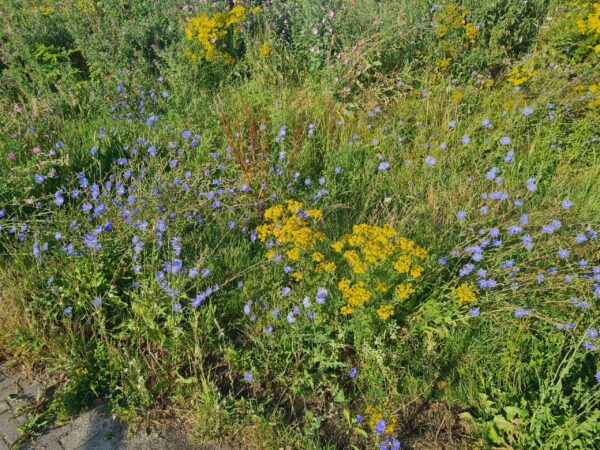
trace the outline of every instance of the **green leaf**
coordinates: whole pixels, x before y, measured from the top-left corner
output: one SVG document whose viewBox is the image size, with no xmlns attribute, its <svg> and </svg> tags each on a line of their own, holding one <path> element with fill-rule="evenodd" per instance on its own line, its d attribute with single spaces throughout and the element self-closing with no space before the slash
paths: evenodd
<svg viewBox="0 0 600 450">
<path fill-rule="evenodd" d="M 508 432 L 512 430 L 514 426 L 514 424 L 513 424 L 507 420 L 502 416 L 496 415 L 493 420 L 494 423 L 501 431 Z"/>
<path fill-rule="evenodd" d="M 366 439 L 368 436 L 367 432 L 360 428 L 353 428 L 354 432 L 360 436 Z"/>
<path fill-rule="evenodd" d="M 497 433 L 494 427 L 492 426 L 489 427 L 488 436 L 489 438 L 492 442 L 497 443 L 500 441 L 499 435 Z"/>
<path fill-rule="evenodd" d="M 334 398 L 334 402 L 338 403 L 342 403 L 346 401 L 346 399 L 344 393 L 342 389 L 340 389 L 336 394 Z"/>
<path fill-rule="evenodd" d="M 346 409 L 344 409 L 342 413 L 343 413 L 343 417 L 345 418 L 349 425 L 350 423 L 350 414 L 348 410 Z"/>
<path fill-rule="evenodd" d="M 459 414 L 459 417 L 465 420 L 466 420 L 470 421 L 475 422 L 475 420 L 472 415 L 468 412 L 464 412 Z"/>
<path fill-rule="evenodd" d="M 504 409 L 506 413 L 506 417 L 510 420 L 512 420 L 516 417 L 520 416 L 521 412 L 519 408 L 511 406 L 504 407 Z"/>
</svg>

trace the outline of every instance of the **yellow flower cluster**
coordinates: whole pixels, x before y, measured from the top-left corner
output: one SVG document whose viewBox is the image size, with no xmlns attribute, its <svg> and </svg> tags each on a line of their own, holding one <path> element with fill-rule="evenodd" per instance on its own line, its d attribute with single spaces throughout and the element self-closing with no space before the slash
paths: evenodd
<svg viewBox="0 0 600 450">
<path fill-rule="evenodd" d="M 354 249 L 349 251 L 345 251 L 343 255 L 351 267 L 352 271 L 356 274 L 365 274 L 367 266 L 360 258 L 358 254 Z"/>
<path fill-rule="evenodd" d="M 423 272 L 424 268 L 417 264 L 413 264 L 412 257 L 408 254 L 404 254 L 399 257 L 393 264 L 394 270 L 401 274 L 410 274 L 414 278 L 419 278 Z"/>
<path fill-rule="evenodd" d="M 319 263 L 323 262 L 325 257 L 324 256 L 322 253 L 318 252 L 314 252 L 312 255 L 312 259 L 315 263 Z"/>
<path fill-rule="evenodd" d="M 436 70 L 442 72 L 447 70 L 450 66 L 452 62 L 452 58 L 444 58 L 436 61 Z"/>
<path fill-rule="evenodd" d="M 206 14 L 201 14 L 190 19 L 187 26 L 184 31 L 189 41 L 198 41 L 201 45 L 204 51 L 203 57 L 208 61 L 213 61 L 220 54 L 223 58 L 225 63 L 229 64 L 235 61 L 233 56 L 225 50 L 219 50 L 218 46 L 230 36 L 237 32 L 237 25 L 246 19 L 246 8 L 242 5 L 237 5 L 229 11 L 224 13 L 217 13 L 210 16 Z M 187 54 L 193 59 L 197 59 L 197 55 L 192 50 L 188 50 Z"/>
<path fill-rule="evenodd" d="M 383 411 L 380 409 L 376 409 L 369 405 L 366 409 L 366 414 L 370 416 L 369 422 L 370 428 L 374 431 L 379 420 L 384 419 Z M 398 420 L 396 416 L 386 418 L 386 427 L 383 434 L 387 434 L 391 435 L 394 431 Z"/>
<path fill-rule="evenodd" d="M 293 247 L 293 248 L 287 251 L 286 254 L 289 259 L 293 261 L 297 261 L 300 257 L 300 249 L 297 247 Z"/>
<path fill-rule="evenodd" d="M 402 300 L 407 300 L 415 291 L 411 283 L 402 283 L 398 285 L 397 285 L 395 289 L 395 292 L 398 297 Z"/>
<path fill-rule="evenodd" d="M 289 200 L 282 204 L 272 206 L 264 212 L 264 219 L 265 223 L 257 227 L 258 239 L 263 242 L 272 238 L 277 244 L 289 246 L 284 255 L 291 261 L 298 261 L 301 257 L 303 252 L 312 250 L 318 242 L 324 240 L 324 235 L 311 227 L 310 220 L 314 221 L 322 219 L 322 210 L 315 209 L 304 210 L 304 204 L 293 200 Z M 336 268 L 335 263 L 331 262 L 325 262 L 323 253 L 313 252 L 312 259 L 317 265 L 315 271 L 332 273 Z M 299 271 L 292 274 L 293 279 L 298 282 L 304 278 L 303 274 Z M 264 255 L 269 259 L 275 258 L 276 250 L 270 249 Z"/>
<path fill-rule="evenodd" d="M 595 3 L 592 5 L 593 11 L 589 13 L 587 17 L 579 19 L 577 24 L 579 29 L 582 34 L 600 34 L 600 3 Z"/>
<path fill-rule="evenodd" d="M 299 249 L 311 249 L 315 246 L 317 242 L 324 239 L 323 234 L 312 229 L 308 224 L 307 219 L 322 219 L 322 211 L 317 209 L 311 209 L 304 212 L 304 204 L 293 200 L 288 200 L 285 205 L 276 205 L 266 210 L 264 214 L 265 223 L 257 228 L 258 236 L 259 240 L 264 241 L 269 238 L 273 238 L 280 243 L 290 243 Z"/>
<path fill-rule="evenodd" d="M 591 108 L 600 108 L 600 88 L 598 84 L 593 84 L 588 87 L 588 92 L 589 92 L 593 95 L 593 99 L 587 104 Z"/>
<path fill-rule="evenodd" d="M 397 231 L 387 224 L 382 227 L 365 224 L 360 224 L 353 227 L 352 233 L 345 235 L 331 245 L 335 252 L 339 253 L 347 263 L 353 274 L 367 279 L 356 282 L 353 286 L 351 279 L 344 279 L 337 285 L 347 303 L 341 310 L 342 314 L 350 315 L 372 297 L 373 293 L 384 295 L 391 290 L 387 280 L 397 278 L 398 274 L 410 276 L 414 279 L 419 278 L 425 269 L 419 263 L 427 257 L 427 252 L 412 241 L 398 235 Z M 416 290 L 411 283 L 401 283 L 396 285 L 394 291 L 399 300 L 407 300 Z M 394 314 L 393 304 L 385 301 L 375 312 L 385 321 Z M 366 285 L 368 281 L 370 288 Z"/>
<path fill-rule="evenodd" d="M 267 41 L 264 41 L 259 50 L 260 55 L 264 57 L 265 58 L 267 58 L 272 55 L 273 51 L 273 49 L 272 49 Z"/>
<path fill-rule="evenodd" d="M 464 6 L 454 3 L 448 4 L 442 9 L 435 13 L 434 18 L 436 25 L 436 33 L 440 38 L 444 38 L 451 32 L 455 30 L 462 30 L 468 41 L 472 44 L 474 44 L 479 34 L 478 28 L 473 24 L 467 21 L 467 11 Z"/>
<path fill-rule="evenodd" d="M 572 89 L 576 92 L 589 92 L 591 99 L 588 103 L 589 108 L 593 108 L 600 107 L 600 84 L 592 84 L 588 86 L 584 85 L 577 85 Z"/>
<path fill-rule="evenodd" d="M 440 11 L 435 13 L 434 18 L 437 24 L 436 31 L 439 37 L 445 37 L 450 29 L 459 28 L 465 25 L 466 21 L 459 5 L 455 3 L 450 3 L 445 6 L 445 8 Z"/>
<path fill-rule="evenodd" d="M 375 285 L 375 289 L 374 287 L 375 292 L 384 294 L 388 292 L 389 290 L 388 286 L 384 283 L 380 281 L 378 281 Z"/>
<path fill-rule="evenodd" d="M 451 98 L 454 102 L 458 103 L 461 102 L 464 97 L 464 92 L 463 90 L 459 88 L 455 88 L 452 93 Z"/>
<path fill-rule="evenodd" d="M 479 30 L 478 29 L 475 25 L 471 23 L 468 23 L 464 26 L 465 34 L 470 43 L 473 44 L 475 43 L 479 34 Z"/>
<path fill-rule="evenodd" d="M 365 286 L 366 285 L 364 281 L 358 281 L 353 287 L 350 279 L 343 279 L 338 283 L 338 287 L 342 294 L 342 296 L 347 303 L 342 309 L 342 314 L 347 315 L 353 313 L 354 309 L 362 306 L 371 298 L 372 294 Z"/>
<path fill-rule="evenodd" d="M 39 7 L 38 5 L 38 9 L 43 15 L 47 16 L 50 15 L 53 11 L 53 10 L 52 6 L 48 5 L 40 5 Z"/>
<path fill-rule="evenodd" d="M 515 86 L 521 86 L 540 72 L 536 70 L 531 70 L 526 68 L 522 68 L 514 67 L 511 71 L 509 78 L 508 76 L 508 81 Z"/>
<path fill-rule="evenodd" d="M 393 305 L 389 304 L 383 304 L 377 311 L 377 313 L 381 319 L 386 320 L 390 317 L 393 316 L 394 312 Z"/>
<path fill-rule="evenodd" d="M 577 21 L 577 25 L 579 30 L 581 34 L 596 37 L 600 39 L 600 3 L 594 2 L 596 3 L 591 4 L 591 10 L 587 16 L 581 18 Z M 596 54 L 600 54 L 600 43 L 596 40 L 597 44 L 593 46 L 593 49 Z M 588 7 L 589 3 L 585 3 L 576 6 Z"/>
<path fill-rule="evenodd" d="M 341 253 L 347 247 L 351 248 L 343 253 L 343 256 L 349 264 L 355 274 L 364 274 L 370 266 L 375 267 L 380 265 L 385 262 L 395 253 L 400 251 L 409 253 L 408 268 L 406 272 L 410 270 L 410 255 L 422 259 L 426 258 L 427 252 L 423 249 L 415 245 L 413 241 L 398 236 L 396 231 L 391 226 L 387 224 L 382 227 L 361 224 L 354 226 L 352 234 L 344 235 L 339 241 L 333 242 L 332 247 L 336 252 Z"/>
<path fill-rule="evenodd" d="M 334 262 L 326 262 L 323 254 L 319 252 L 312 253 L 312 259 L 316 264 L 315 272 L 320 273 L 332 273 L 336 270 L 337 266 Z"/>
<path fill-rule="evenodd" d="M 457 288 L 453 288 L 453 291 L 456 293 L 459 304 L 470 303 L 476 301 L 476 296 L 473 290 L 473 284 L 464 282 Z"/>
</svg>

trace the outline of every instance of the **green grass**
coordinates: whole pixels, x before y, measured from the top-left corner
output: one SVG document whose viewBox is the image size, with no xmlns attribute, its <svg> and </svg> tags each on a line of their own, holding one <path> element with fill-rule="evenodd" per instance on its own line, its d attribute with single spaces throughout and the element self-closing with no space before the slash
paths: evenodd
<svg viewBox="0 0 600 450">
<path fill-rule="evenodd" d="M 29 417 L 28 432 L 37 434 L 49 423 L 63 421 L 102 398 L 119 417 L 134 422 L 176 419 L 196 438 L 244 448 L 377 448 L 397 437 L 405 448 L 594 448 L 599 445 L 598 322 L 598 244 L 593 232 L 600 225 L 598 56 L 593 49 L 600 35 L 580 33 L 576 20 L 593 16 L 594 7 L 547 0 L 464 2 L 458 9 L 448 2 L 251 2 L 240 29 L 227 35 L 234 64 L 189 59 L 183 30 L 190 16 L 228 10 L 227 2 L 191 5 L 176 0 L 124 3 L 62 0 L 48 3 L 7 1 L 0 6 L 0 99 L 0 211 L 0 351 L 24 370 L 62 380 L 46 408 Z M 428 251 L 420 278 L 399 274 L 380 265 L 357 274 L 330 245 L 362 223 L 390 227 Z M 285 255 L 291 244 L 274 244 L 281 262 L 265 259 L 269 244 L 250 236 L 266 220 L 265 209 L 292 199 L 323 212 L 323 219 L 305 222 L 324 237 L 296 260 Z M 345 302 L 338 284 L 343 279 L 366 280 L 373 297 L 347 318 L 340 313 Z M 517 90 L 508 79 L 512 68 L 526 66 L 538 72 Z M 411 281 L 416 292 L 404 302 L 392 294 L 396 283 Z M 338 265 L 332 273 L 315 271 L 314 250 Z M 454 289 L 469 282 L 477 300 L 461 305 Z M 382 303 L 394 304 L 393 317 L 383 321 L 375 312 Z M 395 425 L 381 436 L 374 430 L 378 418 Z M 389 293 L 374 293 L 375 280 L 389 285 Z M 494 288 L 478 287 L 479 278 L 496 280 Z M 323 305 L 314 297 L 320 287 L 329 292 Z M 478 26 L 476 39 L 468 40 L 466 25 Z M 266 57 L 258 50 L 267 41 L 274 53 Z M 493 229 L 499 228 L 502 245 L 494 245 Z M 533 249 L 526 251 L 522 236 L 530 235 Z M 470 261 L 476 266 L 468 275 L 460 273 Z M 494 200 L 495 192 L 509 194 L 507 200 Z M 558 219 L 553 234 L 542 229 Z"/>
</svg>

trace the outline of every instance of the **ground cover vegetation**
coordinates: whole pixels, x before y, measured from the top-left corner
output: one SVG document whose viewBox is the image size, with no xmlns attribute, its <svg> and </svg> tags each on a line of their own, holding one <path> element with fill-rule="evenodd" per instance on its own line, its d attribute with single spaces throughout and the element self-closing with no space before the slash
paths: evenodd
<svg viewBox="0 0 600 450">
<path fill-rule="evenodd" d="M 596 233 L 600 223 L 600 3 L 547 0 L 513 1 L 226 1 L 6 0 L 0 3 L 0 168 L 0 349 L 19 368 L 55 380 L 52 398 L 30 411 L 25 430 L 32 436 L 103 400 L 116 416 L 135 424 L 176 418 L 201 442 L 220 442 L 242 448 L 515 448 L 588 449 L 600 447 L 600 362 L 599 358 L 600 250 Z"/>
</svg>

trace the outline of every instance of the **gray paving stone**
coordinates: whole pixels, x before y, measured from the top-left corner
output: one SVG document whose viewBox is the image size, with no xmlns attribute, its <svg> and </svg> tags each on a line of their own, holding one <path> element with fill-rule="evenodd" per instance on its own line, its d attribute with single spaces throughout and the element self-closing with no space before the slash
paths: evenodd
<svg viewBox="0 0 600 450">
<path fill-rule="evenodd" d="M 77 416 L 61 426 L 45 430 L 43 434 L 20 446 L 19 450 L 226 450 L 221 447 L 191 444 L 180 430 L 165 431 L 167 438 L 156 432 L 147 433 L 139 432 L 129 435 L 126 424 L 113 418 L 100 406 Z M 9 372 L 5 364 L 0 364 L 0 450 L 14 450 L 9 447 L 23 435 L 16 427 L 28 419 L 23 415 L 18 415 L 19 408 L 37 400 L 43 391 L 43 385 L 22 378 Z"/>
<path fill-rule="evenodd" d="M 50 441 L 46 443 L 41 443 L 37 442 L 35 443 L 35 447 L 28 447 L 34 450 L 64 450 L 64 448 L 60 443 L 59 441 L 55 440 L 54 441 Z M 23 447 L 21 450 L 25 450 Z"/>
<path fill-rule="evenodd" d="M 8 393 L 12 392 L 13 387 L 12 386 L 15 382 L 16 381 L 14 377 L 9 376 L 4 373 L 0 373 L 0 395 L 2 395 L 6 392 Z"/>
<path fill-rule="evenodd" d="M 17 429 L 17 425 L 23 422 L 24 419 L 19 417 L 15 417 L 9 412 L 0 415 L 0 434 L 4 440 L 9 446 L 16 442 L 23 434 L 20 430 Z"/>
<path fill-rule="evenodd" d="M 11 410 L 11 408 L 9 404 L 4 400 L 2 400 L 4 399 L 0 400 L 0 414 L 2 414 L 6 412 Z"/>
<path fill-rule="evenodd" d="M 100 407 L 83 414 L 71 421 L 71 431 L 59 440 L 65 450 L 69 450 L 95 448 L 119 448 L 114 445 L 126 438 L 126 426 L 119 421 L 114 420 L 105 414 Z M 113 447 L 106 447 L 109 445 Z"/>
<path fill-rule="evenodd" d="M 15 382 L 14 389 L 4 399 L 10 406 L 13 409 L 29 404 L 37 400 L 43 390 L 38 384 L 28 381 L 19 379 Z"/>
<path fill-rule="evenodd" d="M 61 438 L 71 431 L 71 428 L 68 423 L 67 425 L 47 430 L 43 435 L 38 437 L 31 442 L 24 444 L 20 450 L 64 450 L 63 446 L 59 443 Z"/>
</svg>

